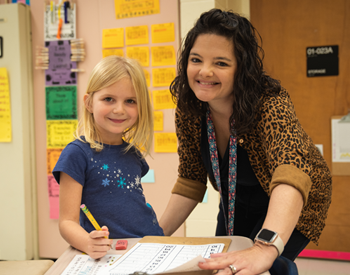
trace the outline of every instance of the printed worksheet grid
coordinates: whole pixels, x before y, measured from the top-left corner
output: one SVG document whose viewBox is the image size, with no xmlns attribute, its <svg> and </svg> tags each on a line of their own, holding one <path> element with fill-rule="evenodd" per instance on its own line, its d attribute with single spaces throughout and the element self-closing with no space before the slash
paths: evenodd
<svg viewBox="0 0 350 275">
<path fill-rule="evenodd" d="M 135 270 L 140 271 L 144 271 L 144 267 L 152 266 L 152 263 L 159 253 L 163 251 L 164 245 L 155 246 L 146 244 L 142 246 L 137 247 L 133 252 L 128 254 L 125 258 L 120 260 L 114 268 L 110 270 L 110 274 L 113 275 L 128 274 L 134 272 Z"/>
<path fill-rule="evenodd" d="M 149 274 L 154 274 L 178 267 L 200 255 L 204 258 L 209 258 L 211 254 L 220 252 L 223 250 L 224 244 L 198 245 L 182 245 L 160 244 L 147 244 L 139 244 L 122 257 L 114 268 L 110 270 L 110 275 L 114 275 L 129 274 L 138 271 L 146 272 Z"/>
</svg>

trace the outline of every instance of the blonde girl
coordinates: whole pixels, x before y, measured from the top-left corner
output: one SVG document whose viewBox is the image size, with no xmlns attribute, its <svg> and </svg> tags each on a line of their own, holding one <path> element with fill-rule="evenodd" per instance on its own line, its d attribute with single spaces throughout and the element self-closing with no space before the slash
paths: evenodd
<svg viewBox="0 0 350 275">
<path fill-rule="evenodd" d="M 110 248 L 111 238 L 138 238 L 148 235 L 163 235 L 163 231 L 160 227 L 156 216 L 150 204 L 146 203 L 140 179 L 148 172 L 149 167 L 144 158 L 149 152 L 153 136 L 153 123 L 152 110 L 145 78 L 142 67 L 135 60 L 114 56 L 110 56 L 101 60 L 92 71 L 84 99 L 84 105 L 83 116 L 79 123 L 75 136 L 75 140 L 65 147 L 53 171 L 53 175 L 60 185 L 60 210 L 59 227 L 62 237 L 72 246 L 88 254 L 93 258 L 99 258 L 105 255 Z M 91 223 L 80 209 L 80 204 L 85 204 L 101 227 L 101 231 L 96 231 Z"/>
<path fill-rule="evenodd" d="M 86 142 L 90 143 L 91 148 L 95 148 L 99 151 L 102 150 L 103 146 L 101 142 L 101 138 L 96 128 L 92 113 L 88 109 L 86 106 L 90 106 L 92 98 L 95 92 L 105 88 L 117 82 L 121 79 L 129 76 L 136 92 L 137 103 L 137 107 L 139 114 L 138 122 L 132 126 L 134 127 L 125 130 L 123 138 L 129 143 L 128 150 L 134 146 L 143 151 L 145 156 L 149 153 L 153 137 L 153 114 L 148 92 L 147 85 L 143 70 L 136 60 L 132 59 L 115 56 L 108 56 L 96 65 L 91 74 L 84 100 L 85 105 L 83 109 L 83 118 L 79 123 L 78 128 L 75 134 L 75 138 L 82 140 L 81 136 L 85 137 Z"/>
</svg>

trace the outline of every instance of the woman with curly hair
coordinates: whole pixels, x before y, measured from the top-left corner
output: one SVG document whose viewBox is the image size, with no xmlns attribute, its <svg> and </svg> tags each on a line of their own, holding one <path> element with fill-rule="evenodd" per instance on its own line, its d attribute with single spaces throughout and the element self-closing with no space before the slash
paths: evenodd
<svg viewBox="0 0 350 275">
<path fill-rule="evenodd" d="M 214 9 L 202 14 L 185 38 L 180 54 L 178 65 L 178 75 L 172 83 L 170 89 L 177 104 L 176 117 L 176 130 L 179 143 L 179 175 L 167 207 L 160 221 L 165 235 L 171 235 L 185 220 L 205 194 L 207 177 L 213 186 L 220 194 L 220 201 L 216 232 L 216 236 L 233 235 L 250 237 L 255 243 L 251 248 L 241 251 L 214 255 L 198 266 L 203 269 L 220 270 L 221 273 L 236 274 L 259 274 L 270 269 L 271 274 L 275 274 L 272 267 L 276 259 L 286 258 L 293 261 L 311 240 L 317 244 L 324 225 L 331 199 L 332 182 L 330 172 L 324 159 L 300 124 L 288 93 L 277 80 L 267 75 L 263 67 L 263 51 L 259 43 L 261 39 L 256 30 L 246 18 L 234 13 Z"/>
</svg>

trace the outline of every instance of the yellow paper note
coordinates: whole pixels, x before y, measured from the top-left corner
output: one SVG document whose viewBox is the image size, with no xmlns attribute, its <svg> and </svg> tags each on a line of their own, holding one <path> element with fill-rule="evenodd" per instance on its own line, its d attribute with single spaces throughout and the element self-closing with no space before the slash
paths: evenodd
<svg viewBox="0 0 350 275">
<path fill-rule="evenodd" d="M 74 140 L 73 134 L 77 127 L 78 121 L 76 120 L 48 120 L 46 121 L 47 125 L 47 148 L 63 148 L 69 143 Z"/>
<path fill-rule="evenodd" d="M 108 56 L 114 55 L 124 57 L 124 53 L 123 49 L 103 49 L 102 52 L 103 59 L 104 58 Z"/>
<path fill-rule="evenodd" d="M 146 25 L 142 26 L 130 27 L 126 27 L 126 45 L 128 46 L 133 45 L 148 44 L 149 42 L 148 26 Z"/>
<path fill-rule="evenodd" d="M 120 48 L 124 47 L 124 29 L 122 28 L 116 28 L 112 29 L 103 29 L 102 32 L 102 48 Z"/>
<path fill-rule="evenodd" d="M 174 109 L 176 106 L 172 99 L 172 96 L 169 89 L 164 89 L 166 90 L 154 90 L 153 93 L 153 106 L 155 110 L 166 109 Z"/>
<path fill-rule="evenodd" d="M 173 46 L 163 46 L 161 47 L 151 47 L 152 59 L 152 66 L 159 66 L 176 65 L 176 59 L 175 50 Z"/>
<path fill-rule="evenodd" d="M 116 19 L 120 19 L 134 17 L 150 15 L 160 13 L 160 11 L 159 0 L 146 0 L 148 1 L 142 0 L 114 0 L 115 6 Z"/>
<path fill-rule="evenodd" d="M 6 68 L 0 68 L 0 130 L 0 142 L 11 142 L 12 140 L 12 133 L 11 116 L 10 93 L 9 88 L 9 84 L 7 70 Z"/>
<path fill-rule="evenodd" d="M 149 47 L 145 46 L 143 47 L 127 47 L 126 52 L 127 57 L 132 58 L 138 60 L 142 67 L 147 67 L 149 66 Z"/>
<path fill-rule="evenodd" d="M 159 43 L 174 42 L 175 40 L 175 32 L 174 23 L 165 23 L 163 24 L 156 24 L 151 26 L 152 43 Z"/>
<path fill-rule="evenodd" d="M 150 73 L 146 70 L 144 68 L 143 72 L 144 70 L 145 79 L 146 77 L 147 87 L 150 87 Z"/>
<path fill-rule="evenodd" d="M 176 69 L 174 68 L 154 68 L 156 69 L 152 69 L 153 82 L 153 86 L 156 87 L 163 87 L 161 86 L 169 87 L 169 86 L 176 76 Z"/>
<path fill-rule="evenodd" d="M 155 147 L 154 151 L 157 153 L 176 153 L 177 151 L 177 140 L 176 133 L 156 133 L 154 134 L 155 140 Z"/>
<path fill-rule="evenodd" d="M 163 112 L 161 111 L 155 111 L 154 114 L 154 131 L 163 131 Z"/>
</svg>

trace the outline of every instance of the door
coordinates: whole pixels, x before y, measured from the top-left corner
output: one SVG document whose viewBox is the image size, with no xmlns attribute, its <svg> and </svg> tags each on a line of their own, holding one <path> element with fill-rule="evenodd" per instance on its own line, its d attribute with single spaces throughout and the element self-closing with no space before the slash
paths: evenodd
<svg viewBox="0 0 350 275">
<path fill-rule="evenodd" d="M 265 52 L 265 69 L 271 76 L 280 80 L 283 87 L 288 90 L 295 106 L 297 115 L 303 127 L 313 140 L 315 144 L 322 144 L 325 159 L 330 168 L 332 167 L 331 158 L 331 117 L 337 115 L 346 115 L 350 106 L 350 79 L 349 75 L 350 67 L 350 1 L 344 0 L 333 1 L 329 0 L 250 0 L 251 12 L 251 21 L 263 38 L 263 48 Z M 326 222 L 326 226 L 321 236 L 319 246 L 310 243 L 306 249 L 313 250 L 350 252 L 350 239 L 348 235 L 350 227 L 350 218 L 349 190 L 350 176 L 333 176 L 333 187 L 332 202 Z M 339 45 L 339 75 L 335 76 L 307 77 L 307 70 L 306 47 Z"/>
</svg>

